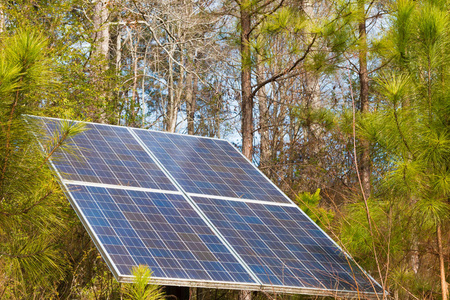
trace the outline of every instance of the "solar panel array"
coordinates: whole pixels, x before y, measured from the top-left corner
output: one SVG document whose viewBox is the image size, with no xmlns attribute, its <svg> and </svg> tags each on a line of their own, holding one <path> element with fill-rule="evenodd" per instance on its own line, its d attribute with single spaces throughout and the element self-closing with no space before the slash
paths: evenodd
<svg viewBox="0 0 450 300">
<path fill-rule="evenodd" d="M 228 142 L 223 140 L 174 134 L 101 124 L 86 123 L 87 130 L 71 139 L 72 152 L 57 150 L 52 157 L 51 163 L 67 193 L 72 205 L 113 273 L 119 281 L 132 281 L 131 268 L 140 264 L 148 265 L 153 272 L 153 280 L 158 284 L 269 291 L 308 294 L 348 296 L 363 295 L 370 297 L 383 292 L 378 284 L 362 270 L 313 222 L 286 196 Z M 63 120 L 38 117 L 29 117 L 44 131 L 38 137 L 42 145 L 61 130 Z"/>
</svg>

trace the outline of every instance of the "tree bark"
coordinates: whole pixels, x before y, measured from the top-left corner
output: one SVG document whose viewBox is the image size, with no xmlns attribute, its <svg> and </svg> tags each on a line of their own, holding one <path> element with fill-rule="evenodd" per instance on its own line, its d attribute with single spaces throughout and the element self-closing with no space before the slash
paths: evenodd
<svg viewBox="0 0 450 300">
<path fill-rule="evenodd" d="M 139 106 L 138 82 L 138 66 L 139 58 L 137 54 L 138 43 L 136 42 L 134 46 L 135 48 L 133 52 L 135 53 L 134 57 L 133 58 L 133 66 L 132 64 L 133 72 L 133 81 L 132 94 L 132 98 L 129 109 L 130 111 L 130 121 L 128 125 L 133 127 L 137 125 L 136 121 L 137 113 L 137 109 Z"/>
<path fill-rule="evenodd" d="M 242 126 L 241 130 L 242 134 L 242 152 L 251 162 L 253 151 L 253 101 L 251 83 L 251 52 L 249 40 L 251 28 L 251 14 L 247 7 L 247 3 L 241 3 L 240 8 L 241 19 L 240 17 L 241 29 L 241 85 L 242 93 L 241 114 Z"/>
<path fill-rule="evenodd" d="M 109 49 L 109 42 L 110 38 L 109 25 L 105 24 L 107 23 L 109 14 L 107 6 L 107 1 L 103 0 L 98 0 L 95 4 L 93 21 L 94 23 L 94 37 L 96 42 L 98 42 L 97 46 L 95 49 L 95 56 L 104 59 L 108 59 Z"/>
<path fill-rule="evenodd" d="M 176 118 L 176 112 L 175 95 L 173 77 L 174 79 L 173 61 L 169 59 L 168 68 L 168 101 L 166 117 L 166 126 L 165 130 L 169 132 L 175 132 Z M 171 51 L 172 56 L 174 52 L 175 51 Z M 173 46 L 171 50 L 175 50 Z"/>
<path fill-rule="evenodd" d="M 258 90 L 257 94 L 259 110 L 259 123 L 260 145 L 260 168 L 267 176 L 270 172 L 266 169 L 269 163 L 270 158 L 269 137 L 269 116 L 268 112 L 269 110 L 267 98 L 265 92 L 265 88 L 263 87 Z M 260 84 L 264 77 L 264 68 L 261 62 L 262 58 L 259 54 L 256 67 L 257 73 L 257 83 Z"/>
<path fill-rule="evenodd" d="M 359 0 L 358 3 L 360 14 L 360 21 L 358 25 L 359 29 L 359 41 L 360 45 L 359 50 L 359 64 L 360 94 L 360 112 L 363 114 L 369 111 L 369 81 L 367 65 L 367 53 L 368 51 L 367 46 L 365 6 L 364 0 Z M 361 150 L 360 161 L 360 174 L 364 193 L 366 197 L 370 197 L 371 189 L 370 176 L 371 172 L 370 149 L 370 145 L 368 141 L 364 139 L 360 139 Z"/>
<path fill-rule="evenodd" d="M 198 288 L 196 287 L 191 287 L 189 290 L 189 300 L 198 300 Z"/>
<path fill-rule="evenodd" d="M 108 69 L 109 49 L 110 34 L 109 29 L 109 25 L 107 24 L 109 13 L 106 0 L 97 0 L 95 4 L 94 11 L 93 19 L 94 31 L 94 37 L 95 45 L 93 51 L 93 57 L 101 62 L 96 66 L 97 75 L 94 75 L 94 80 L 93 84 L 102 86 L 104 84 L 102 76 L 102 73 Z M 107 103 L 108 93 L 106 87 L 100 98 L 102 109 L 99 117 L 97 113 L 99 123 L 107 123 Z"/>
<path fill-rule="evenodd" d="M 187 51 L 186 63 L 186 67 L 188 72 L 186 75 L 186 104 L 187 126 L 188 134 L 195 135 L 195 127 L 194 125 L 196 105 L 196 91 L 198 83 L 198 80 L 197 76 L 194 76 L 195 63 L 196 59 L 193 49 L 188 46 Z"/>
<path fill-rule="evenodd" d="M 249 40 L 250 39 L 251 23 L 251 15 L 248 9 L 246 1 L 244 0 L 240 5 L 240 11 L 241 17 L 240 21 L 241 25 L 241 81 L 242 95 L 241 114 L 242 126 L 241 130 L 242 134 L 242 153 L 252 162 L 253 146 L 253 100 L 251 84 L 251 52 Z M 251 300 L 252 294 L 250 291 L 242 290 L 239 296 L 239 300 Z"/>
<path fill-rule="evenodd" d="M 446 281 L 445 268 L 444 254 L 443 250 L 442 241 L 441 224 L 437 223 L 437 240 L 439 256 L 440 276 L 441 282 L 442 296 L 442 300 L 448 300 L 448 285 Z"/>
<path fill-rule="evenodd" d="M 5 18 L 6 20 L 5 14 L 3 8 L 4 7 L 0 7 L 0 33 L 3 33 L 5 29 Z"/>
<path fill-rule="evenodd" d="M 120 73 L 122 56 L 122 38 L 120 25 L 118 25 L 117 27 L 117 31 L 116 50 L 116 64 L 115 69 L 116 67 L 116 73 L 118 74 Z"/>
<path fill-rule="evenodd" d="M 186 104 L 187 124 L 188 134 L 192 134 L 191 135 L 195 134 L 194 123 L 196 100 L 194 94 L 194 85 L 193 74 L 189 72 L 186 76 Z"/>
<path fill-rule="evenodd" d="M 410 264 L 414 274 L 417 274 L 420 266 L 419 247 L 418 235 L 418 231 L 417 227 L 413 227 L 412 230 L 411 237 L 412 235 L 411 247 L 411 251 Z M 411 203 L 411 207 L 415 207 L 416 204 L 418 200 L 416 197 L 411 197 L 410 201 Z"/>
<path fill-rule="evenodd" d="M 252 298 L 252 291 L 242 290 L 239 293 L 239 300 L 251 300 Z"/>
</svg>

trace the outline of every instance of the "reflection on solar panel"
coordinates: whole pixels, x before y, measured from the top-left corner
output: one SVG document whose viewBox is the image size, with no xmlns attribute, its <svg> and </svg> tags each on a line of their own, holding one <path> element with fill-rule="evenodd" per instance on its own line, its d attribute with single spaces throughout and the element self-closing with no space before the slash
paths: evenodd
<svg viewBox="0 0 450 300">
<path fill-rule="evenodd" d="M 140 264 L 148 265 L 153 272 L 153 279 L 157 284 L 268 291 L 318 295 L 373 297 L 382 292 L 378 284 L 362 270 L 313 222 L 288 198 L 228 142 L 216 139 L 188 136 L 114 126 L 89 123 L 86 131 L 72 139 L 75 155 L 57 151 L 51 162 L 59 177 L 75 210 L 113 273 L 119 281 L 131 281 L 130 268 Z M 58 131 L 62 120 L 37 117 L 29 117 L 40 125 L 47 134 Z M 45 138 L 40 137 L 40 142 L 45 144 Z"/>
<path fill-rule="evenodd" d="M 140 264 L 148 265 L 153 271 L 155 277 L 254 283 L 250 276 L 201 218 L 186 201 L 182 194 L 159 193 L 88 186 L 75 186 L 69 185 L 69 190 L 78 207 L 97 236 L 104 250 L 108 254 L 121 275 L 130 275 L 131 267 Z"/>
<path fill-rule="evenodd" d="M 124 127 L 111 126 L 90 124 L 86 124 L 87 131 L 73 138 L 72 144 L 75 152 L 73 156 L 64 152 L 58 151 L 53 155 L 53 163 L 63 179 L 78 181 L 158 189 L 159 190 L 177 190 L 170 180 L 161 170 L 150 157 L 148 153 L 143 149 L 128 130 Z M 41 123 L 45 128 L 47 133 L 58 132 L 62 126 L 58 120 L 46 120 Z"/>
<path fill-rule="evenodd" d="M 200 207 L 252 270 L 264 284 L 293 286 L 314 287 L 321 286 L 325 289 L 348 290 L 355 290 L 357 285 L 364 290 L 372 288 L 370 281 L 358 270 L 356 265 L 350 265 L 346 257 L 339 248 L 330 242 L 329 238 L 295 207 L 272 205 L 196 197 L 194 200 Z M 356 271 L 354 279 L 352 269 Z"/>
<path fill-rule="evenodd" d="M 227 141 L 172 134 L 134 129 L 135 133 L 158 159 L 187 193 L 210 195 L 288 203 L 288 199 L 252 165 Z"/>
</svg>

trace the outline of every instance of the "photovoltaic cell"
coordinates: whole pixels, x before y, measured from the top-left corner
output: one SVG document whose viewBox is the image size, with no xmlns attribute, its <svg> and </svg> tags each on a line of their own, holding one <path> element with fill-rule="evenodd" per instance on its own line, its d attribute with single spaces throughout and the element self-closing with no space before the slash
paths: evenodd
<svg viewBox="0 0 450 300">
<path fill-rule="evenodd" d="M 285 203 L 289 202 L 282 193 L 251 164 L 227 141 L 222 140 L 202 138 L 135 129 L 132 129 L 136 134 L 150 150 L 187 193 L 191 193 L 267 201 Z"/>
<path fill-rule="evenodd" d="M 156 164 L 125 127 L 121 127 L 98 124 L 86 123 L 85 127 L 87 130 L 77 135 L 69 141 L 74 153 L 58 150 L 52 155 L 52 160 L 63 179 L 95 183 L 99 183 L 135 187 L 149 188 L 163 190 L 176 190 L 175 186 L 171 183 L 169 179 Z M 62 121 L 58 120 L 42 118 L 38 118 L 38 124 L 45 128 L 49 135 L 60 132 Z"/>
<path fill-rule="evenodd" d="M 70 193 L 101 243 L 122 275 L 131 275 L 131 268 L 139 264 L 148 265 L 153 272 L 153 277 L 248 283 L 255 283 L 241 265 L 187 202 L 182 195 L 135 191 L 88 186 L 75 185 L 69 185 Z"/>
<path fill-rule="evenodd" d="M 361 290 L 373 290 L 373 282 L 354 265 L 334 243 L 306 217 L 301 213 L 297 207 L 270 205 L 223 200 L 211 198 L 192 197 L 202 210 L 263 283 L 269 285 L 277 285 L 332 290 L 356 290 L 356 286 Z"/>
</svg>

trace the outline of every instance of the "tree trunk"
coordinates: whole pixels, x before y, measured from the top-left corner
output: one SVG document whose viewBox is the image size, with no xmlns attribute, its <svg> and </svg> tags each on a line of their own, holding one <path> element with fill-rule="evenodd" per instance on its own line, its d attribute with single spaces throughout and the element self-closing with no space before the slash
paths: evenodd
<svg viewBox="0 0 450 300">
<path fill-rule="evenodd" d="M 189 300 L 198 300 L 198 288 L 196 287 L 191 287 L 189 290 Z"/>
<path fill-rule="evenodd" d="M 196 76 L 194 76 L 192 91 L 192 99 L 190 107 L 190 111 L 188 126 L 188 133 L 191 134 L 195 134 L 195 119 L 196 105 L 198 86 L 198 77 Z"/>
<path fill-rule="evenodd" d="M 189 72 L 186 76 L 186 104 L 187 124 L 188 134 L 192 134 L 191 135 L 195 134 L 194 123 L 195 109 L 196 103 L 196 99 L 194 95 L 194 85 L 193 74 Z"/>
<path fill-rule="evenodd" d="M 241 114 L 242 126 L 241 130 L 242 134 L 242 152 L 250 161 L 252 160 L 253 144 L 253 101 L 251 83 L 251 51 L 249 41 L 251 26 L 251 15 L 247 7 L 247 3 L 241 3 L 240 9 L 241 19 L 240 17 L 241 29 L 241 81 L 242 95 Z"/>
<path fill-rule="evenodd" d="M 414 230 L 412 234 L 412 235 L 411 256 L 410 261 L 411 267 L 414 273 L 417 274 L 419 269 L 420 264 L 419 255 L 419 245 L 417 237 L 417 230 Z"/>
<path fill-rule="evenodd" d="M 195 124 L 196 98 L 198 82 L 198 77 L 193 75 L 196 68 L 197 54 L 195 50 L 191 45 L 186 45 L 186 67 L 187 71 L 186 78 L 186 104 L 187 126 L 188 134 L 195 135 Z M 188 1 L 186 8 L 186 15 L 192 15 L 194 10 L 193 1 Z"/>
<path fill-rule="evenodd" d="M 441 224 L 437 224 L 437 240 L 439 256 L 439 260 L 440 274 L 441 282 L 442 296 L 442 300 L 447 300 L 448 298 L 448 285 L 446 281 L 445 270 L 444 252 L 443 251 L 442 241 Z"/>
<path fill-rule="evenodd" d="M 253 147 L 253 101 L 251 83 L 251 51 L 249 42 L 251 26 L 251 15 L 248 9 L 248 4 L 245 0 L 240 3 L 241 43 L 241 84 L 242 94 L 241 114 L 242 126 L 241 130 L 242 134 L 242 151 L 245 157 L 252 161 Z M 242 290 L 239 296 L 239 300 L 251 300 L 252 296 L 251 292 Z"/>
<path fill-rule="evenodd" d="M 417 234 L 418 236 L 418 232 L 417 228 L 413 228 L 412 230 L 411 253 L 410 261 L 411 267 L 415 275 L 416 273 L 417 275 L 419 268 L 420 264 L 419 249 L 419 244 Z M 413 207 L 417 201 L 417 200 L 412 199 Z"/>
<path fill-rule="evenodd" d="M 259 110 L 259 123 L 260 145 L 260 168 L 266 175 L 270 174 L 267 168 L 269 164 L 270 157 L 269 140 L 269 121 L 268 110 L 269 110 L 267 98 L 265 92 L 265 88 L 263 87 L 258 90 L 257 94 Z M 257 83 L 260 84 L 263 80 L 264 76 L 263 72 L 264 68 L 261 62 L 262 58 L 259 54 L 256 68 L 257 72 Z"/>
<path fill-rule="evenodd" d="M 175 132 L 176 127 L 177 123 L 177 118 L 178 110 L 180 109 L 180 105 L 182 100 L 182 96 L 184 95 L 183 91 L 185 90 L 186 86 L 186 73 L 184 68 L 176 68 L 177 76 L 175 77 L 178 82 L 174 90 L 175 96 L 175 110 L 173 126 L 173 131 L 170 132 Z M 183 48 L 180 51 L 179 61 L 182 66 L 186 66 L 187 62 L 186 63 L 187 57 L 181 53 L 185 52 Z M 179 36 L 181 44 L 186 40 L 184 36 L 181 31 L 181 24 L 178 27 L 178 32 L 177 36 Z M 174 54 L 176 53 L 175 50 L 177 48 L 174 48 Z"/>
<path fill-rule="evenodd" d="M 115 65 L 116 70 L 116 74 L 120 74 L 121 65 L 122 55 L 122 38 L 120 25 L 118 25 L 117 30 L 116 50 L 116 67 Z"/>
<path fill-rule="evenodd" d="M 177 116 L 177 109 L 175 89 L 174 82 L 174 75 L 175 77 L 173 63 L 172 59 L 169 59 L 168 66 L 168 102 L 166 116 L 166 126 L 165 130 L 169 132 L 175 132 Z M 175 50 L 176 45 L 172 45 L 170 52 L 171 56 L 173 57 Z"/>
<path fill-rule="evenodd" d="M 95 44 L 93 54 L 94 58 L 101 62 L 96 67 L 97 75 L 94 75 L 93 84 L 103 86 L 104 84 L 102 73 L 108 69 L 109 47 L 110 36 L 109 27 L 107 23 L 109 15 L 106 0 L 98 0 L 95 4 L 93 17 L 94 33 L 94 38 Z M 104 88 L 104 91 L 100 97 L 102 109 L 98 120 L 101 123 L 107 123 L 107 103 L 108 93 L 106 92 L 107 88 Z"/>
<path fill-rule="evenodd" d="M 137 55 L 138 41 L 136 41 L 135 46 L 133 53 L 135 53 L 133 60 L 133 79 L 132 98 L 130 108 L 130 121 L 128 125 L 131 126 L 135 127 L 136 125 L 137 107 L 139 107 L 138 83 L 138 66 L 139 58 Z"/>
<path fill-rule="evenodd" d="M 252 291 L 242 290 L 239 293 L 239 300 L 251 300 L 252 298 Z"/>
<path fill-rule="evenodd" d="M 93 20 L 94 24 L 94 35 L 95 41 L 98 43 L 95 49 L 94 55 L 102 59 L 108 59 L 109 47 L 110 34 L 109 31 L 109 25 L 105 24 L 107 23 L 109 14 L 107 6 L 107 0 L 98 0 L 95 4 Z"/>
<path fill-rule="evenodd" d="M 3 33 L 5 29 L 5 20 L 6 18 L 4 12 L 3 7 L 0 7 L 0 33 Z"/>
<path fill-rule="evenodd" d="M 359 41 L 360 45 L 359 50 L 359 64 L 360 94 L 360 112 L 363 114 L 369 111 L 369 81 L 367 65 L 367 54 L 368 50 L 367 47 L 366 24 L 365 9 L 364 0 L 359 0 L 358 3 L 360 13 L 359 34 Z M 370 145 L 368 141 L 362 138 L 360 141 L 361 149 L 360 164 L 360 174 L 364 193 L 366 197 L 370 197 L 371 189 L 370 176 L 371 172 L 370 149 Z"/>
</svg>

